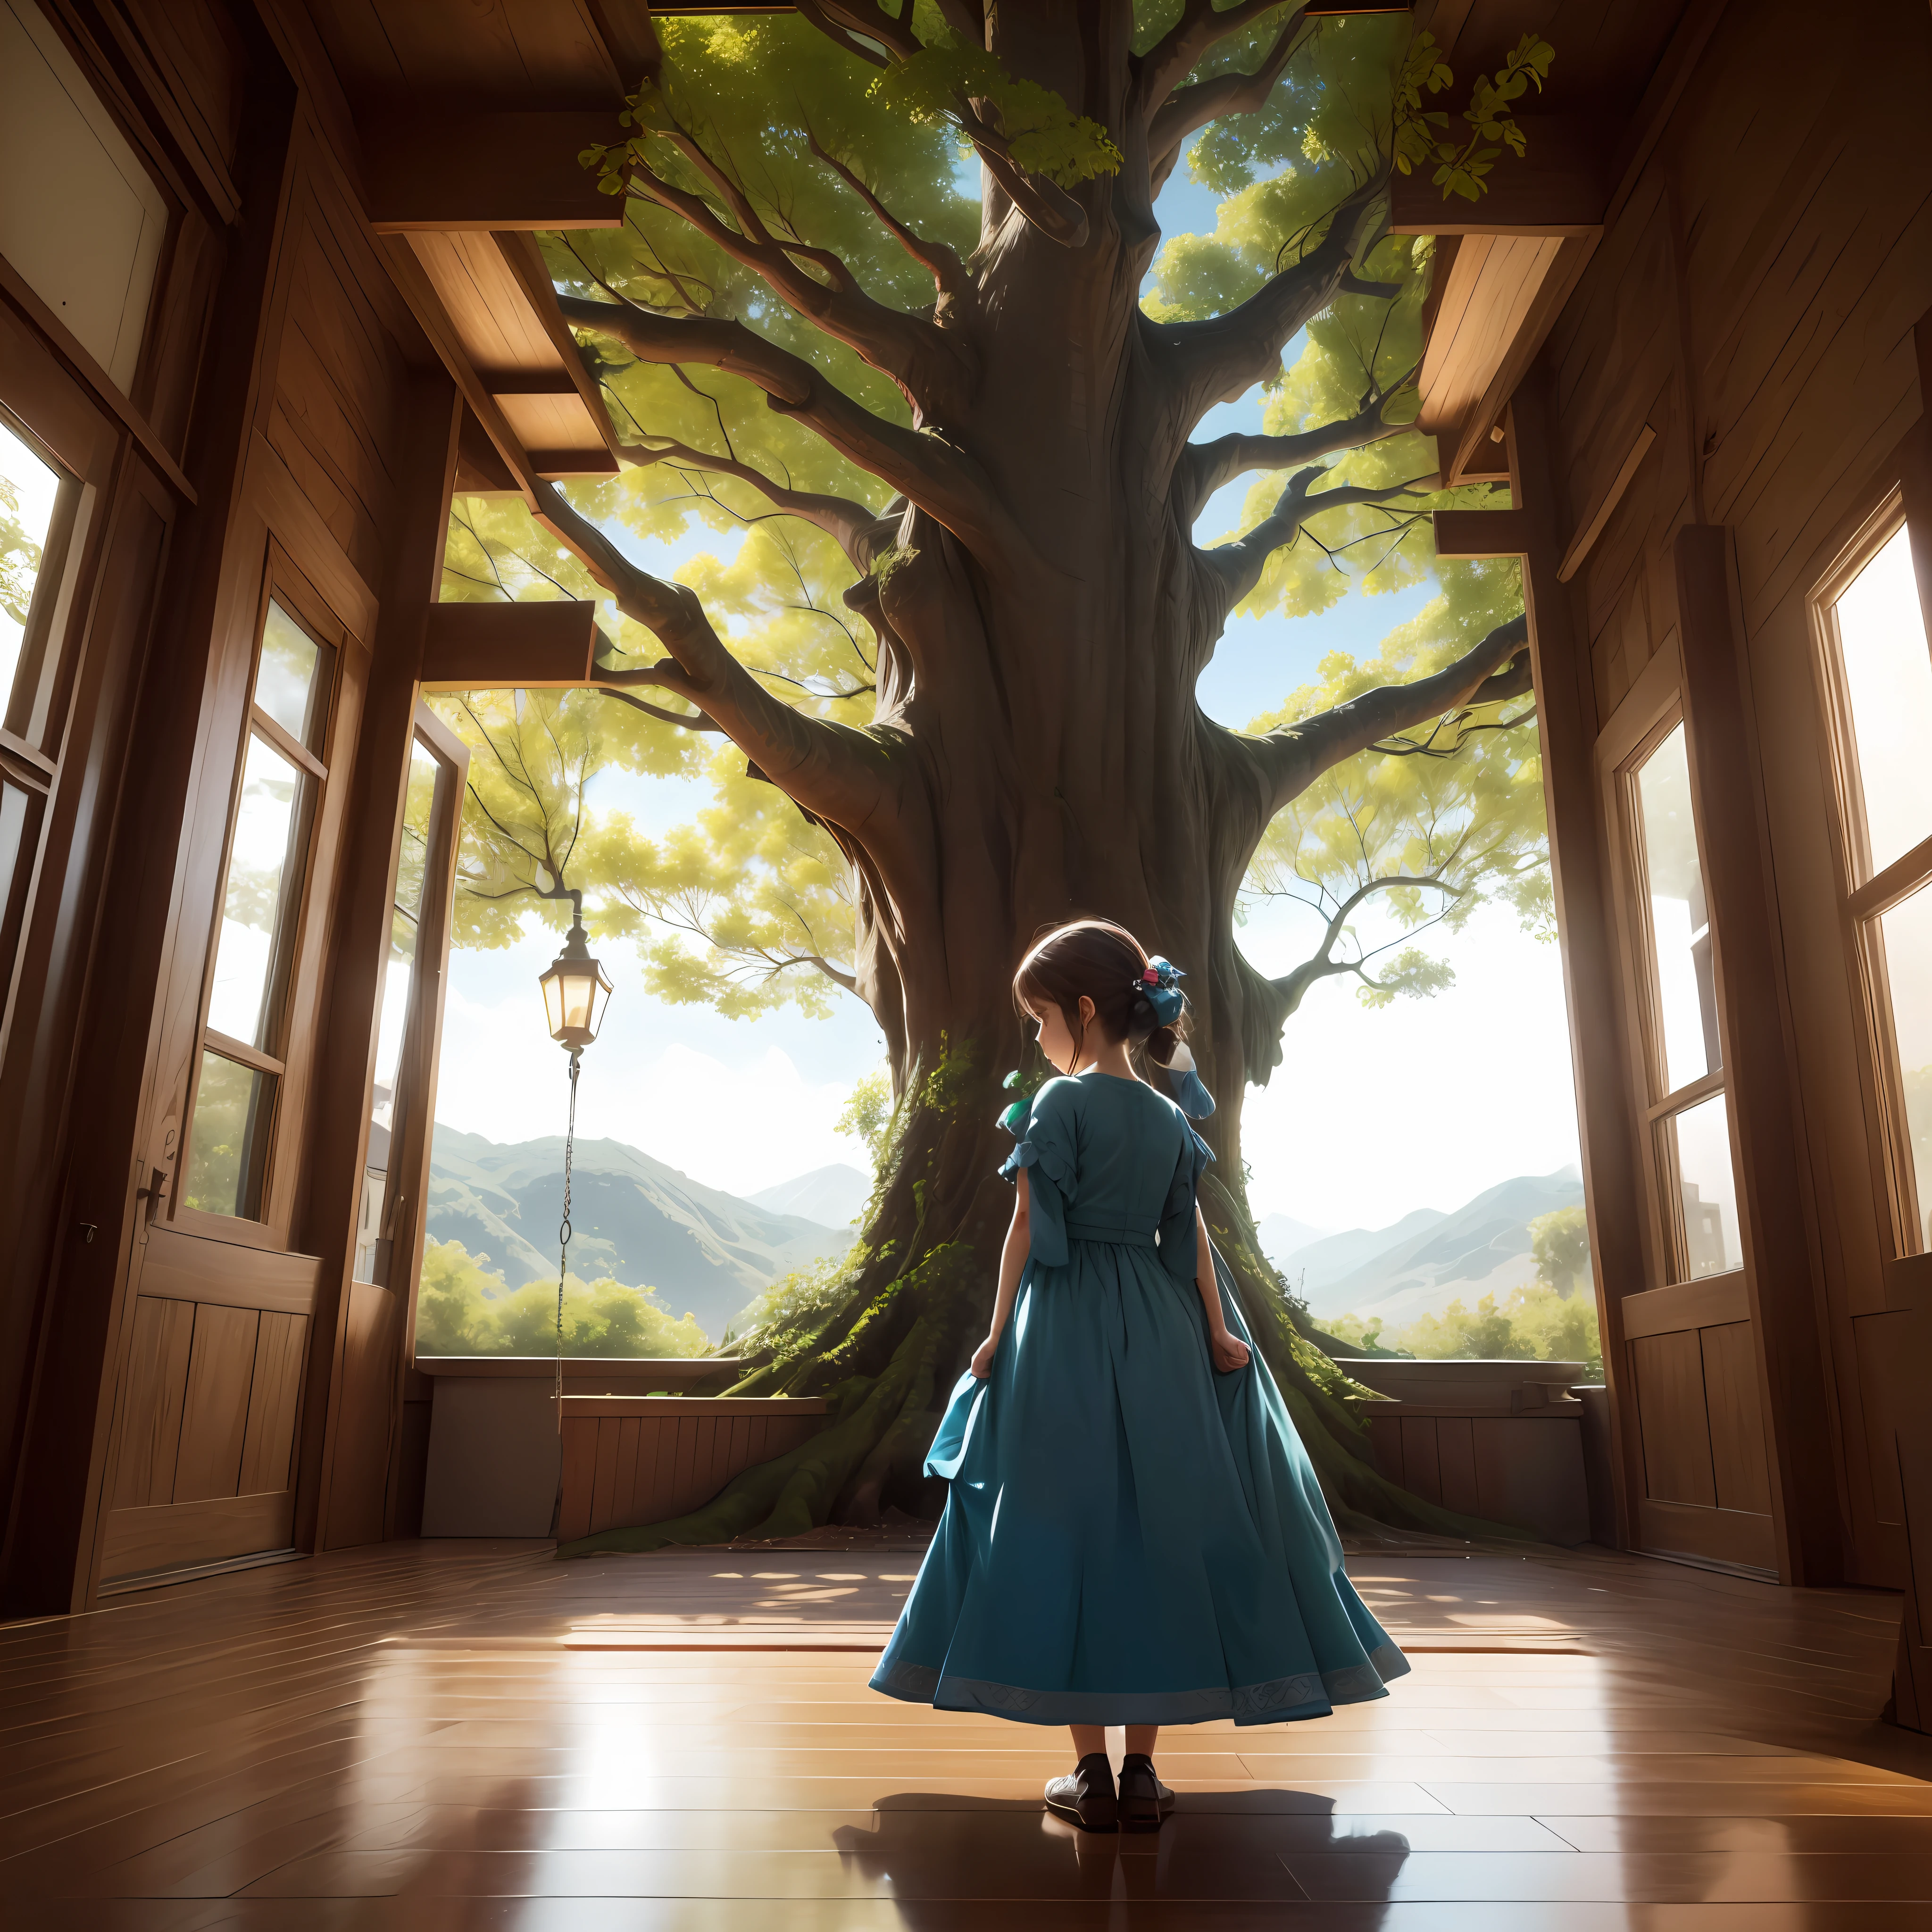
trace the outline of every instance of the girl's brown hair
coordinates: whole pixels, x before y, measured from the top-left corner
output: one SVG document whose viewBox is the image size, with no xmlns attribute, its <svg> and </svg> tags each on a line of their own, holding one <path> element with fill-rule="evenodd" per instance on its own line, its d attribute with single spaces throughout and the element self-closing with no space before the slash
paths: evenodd
<svg viewBox="0 0 1932 1932">
<path fill-rule="evenodd" d="M 1036 938 L 1015 974 L 1012 987 L 1017 1006 L 1036 1015 L 1050 1006 L 1058 1008 L 1076 1042 L 1075 1066 L 1084 1044 L 1084 1024 L 1078 1009 L 1082 996 L 1093 1001 L 1095 1021 L 1106 1040 L 1144 1048 L 1149 1060 L 1162 1069 L 1172 1058 L 1186 1027 L 1185 1015 L 1169 1026 L 1160 1024 L 1141 979 L 1150 962 L 1138 940 L 1117 922 L 1096 918 L 1082 918 L 1052 928 Z"/>
</svg>

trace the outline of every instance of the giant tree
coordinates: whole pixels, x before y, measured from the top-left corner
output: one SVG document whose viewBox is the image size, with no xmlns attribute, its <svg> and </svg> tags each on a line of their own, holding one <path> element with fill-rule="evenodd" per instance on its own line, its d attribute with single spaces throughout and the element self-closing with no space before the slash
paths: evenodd
<svg viewBox="0 0 1932 1932">
<path fill-rule="evenodd" d="M 552 269 L 638 467 L 604 492 L 540 488 L 532 508 L 627 620 L 601 685 L 668 729 L 714 734 L 837 846 L 854 882 L 854 982 L 886 1035 L 897 1099 L 888 1157 L 853 1261 L 766 1306 L 744 1390 L 830 1394 L 836 1419 L 805 1450 L 748 1473 L 698 1516 L 618 1544 L 784 1532 L 913 1497 L 934 1408 L 980 1330 L 1010 1196 L 997 1177 L 1000 1076 L 1026 1052 L 1008 991 L 1016 956 L 1040 927 L 1084 910 L 1114 916 L 1188 969 L 1197 1057 L 1222 1104 L 1210 1129 L 1221 1162 L 1208 1212 L 1257 1340 L 1281 1380 L 1337 1509 L 1426 1527 L 1450 1523 L 1362 1462 L 1334 1369 L 1297 1332 L 1251 1238 L 1239 1183 L 1241 1094 L 1278 1058 L 1286 996 L 1241 958 L 1232 916 L 1250 862 L 1276 816 L 1344 760 L 1448 718 L 1463 734 L 1530 688 L 1523 622 L 1508 619 L 1438 668 L 1259 732 L 1227 730 L 1203 715 L 1194 690 L 1228 618 L 1318 519 L 1324 555 L 1383 533 L 1400 542 L 1436 484 L 1426 445 L 1402 434 L 1413 374 L 1382 355 L 1390 318 L 1420 301 L 1418 245 L 1385 234 L 1391 156 L 1437 158 L 1438 180 L 1472 193 L 1508 106 L 1485 82 L 1460 146 L 1398 113 L 1447 74 L 1406 58 L 1406 26 L 1354 19 L 1315 30 L 1283 7 L 1040 0 L 1028 7 L 819 2 L 754 24 L 674 22 L 610 148 L 586 156 L 626 204 L 626 226 L 551 243 Z M 621 538 L 624 492 L 669 468 L 682 489 L 802 530 L 805 620 L 845 626 L 863 691 L 788 676 L 750 644 L 780 613 L 708 600 L 703 571 L 653 574 Z M 1346 337 L 1362 380 L 1334 413 L 1196 438 L 1217 404 L 1283 380 L 1283 351 L 1319 317 Z M 1226 187 L 1218 248 L 1183 255 L 1154 296 L 1142 290 L 1161 239 L 1154 200 L 1192 142 L 1195 178 Z M 1252 521 L 1234 540 L 1203 548 L 1194 526 L 1215 493 L 1250 473 L 1265 478 Z M 1504 85 L 1517 88 L 1549 52 L 1527 47 Z M 958 192 L 962 152 L 977 159 L 976 200 Z"/>
</svg>

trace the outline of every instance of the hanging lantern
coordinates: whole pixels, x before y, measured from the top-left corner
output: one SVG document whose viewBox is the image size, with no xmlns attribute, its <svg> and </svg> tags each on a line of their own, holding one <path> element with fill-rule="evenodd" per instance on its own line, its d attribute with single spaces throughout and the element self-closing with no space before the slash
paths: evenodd
<svg viewBox="0 0 1932 1932">
<path fill-rule="evenodd" d="M 580 901 L 577 907 L 577 919 L 568 932 L 563 950 L 540 978 L 550 1035 L 574 1056 L 596 1038 L 613 988 L 597 960 L 589 953 L 580 920 Z"/>
</svg>

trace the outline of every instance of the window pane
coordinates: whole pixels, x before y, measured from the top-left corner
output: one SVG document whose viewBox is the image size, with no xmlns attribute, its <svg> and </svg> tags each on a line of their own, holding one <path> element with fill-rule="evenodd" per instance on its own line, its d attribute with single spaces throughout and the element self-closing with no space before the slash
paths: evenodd
<svg viewBox="0 0 1932 1932">
<path fill-rule="evenodd" d="M 355 1278 L 386 1287 L 390 1244 L 385 1234 L 384 1215 L 400 1054 L 409 1022 L 418 938 L 416 922 L 398 909 L 392 913 L 391 945 L 384 975 L 376 1066 L 371 1094 L 370 1119 L 355 1270 Z"/>
<path fill-rule="evenodd" d="M 208 1020 L 210 1027 L 265 1052 L 270 1048 L 280 975 L 284 904 L 292 906 L 298 895 L 307 777 L 262 738 L 250 736 L 228 874 Z"/>
<path fill-rule="evenodd" d="M 1684 1247 L 1683 1279 L 1694 1279 L 1738 1268 L 1742 1265 L 1734 1178 L 1729 1140 L 1726 1096 L 1720 1092 L 1664 1123 L 1665 1171 L 1675 1184 L 1682 1208 Z"/>
<path fill-rule="evenodd" d="M 395 903 L 400 910 L 419 918 L 428 866 L 428 846 L 440 764 L 418 740 L 413 742 L 399 859 Z"/>
<path fill-rule="evenodd" d="M 8 710 L 24 641 L 26 622 L 55 506 L 59 476 L 0 421 L 0 716 Z"/>
<path fill-rule="evenodd" d="M 1916 1226 L 1905 1232 L 1907 1250 L 1932 1250 L 1932 886 L 1926 886 L 1878 919 L 1883 995 L 1888 1006 L 1897 1058 L 1895 1068 L 1905 1125 L 1905 1144 L 1898 1156 L 1911 1170 L 1899 1179 L 1910 1181 L 1916 1199 Z"/>
<path fill-rule="evenodd" d="M 260 1218 L 261 1187 L 276 1085 L 274 1076 L 246 1067 L 211 1052 L 204 1052 L 190 1132 L 182 1204 L 209 1213 L 252 1220 Z"/>
<path fill-rule="evenodd" d="M 1932 764 L 1925 752 L 1932 740 L 1932 667 L 1906 530 L 1901 526 L 1838 599 L 1835 608 L 1863 806 L 1869 877 L 1882 870 L 1932 832 Z"/>
<path fill-rule="evenodd" d="M 1680 723 L 1648 758 L 1636 776 L 1650 915 L 1657 1012 L 1666 1094 L 1676 1090 L 1720 1065 L 1708 917 L 1698 855 L 1684 726 Z"/>
<path fill-rule="evenodd" d="M 326 667 L 321 649 L 272 600 L 265 625 L 254 702 L 299 743 L 311 750 L 316 750 L 326 682 Z"/>
</svg>

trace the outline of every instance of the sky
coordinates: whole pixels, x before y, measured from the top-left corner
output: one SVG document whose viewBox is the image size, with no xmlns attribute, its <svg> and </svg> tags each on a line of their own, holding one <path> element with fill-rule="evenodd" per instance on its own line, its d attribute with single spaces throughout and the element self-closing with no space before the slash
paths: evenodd
<svg viewBox="0 0 1932 1932">
<path fill-rule="evenodd" d="M 1322 1230 L 1385 1227 L 1419 1207 L 1450 1210 L 1497 1181 L 1575 1164 L 1579 1144 L 1558 948 L 1522 933 L 1509 910 L 1488 908 L 1454 937 L 1422 942 L 1455 968 L 1455 985 L 1433 998 L 1366 1010 L 1340 980 L 1316 986 L 1288 1027 L 1283 1066 L 1246 1096 L 1242 1139 L 1256 1217 L 1280 1212 Z M 580 1135 L 620 1138 L 706 1185 L 743 1196 L 835 1162 L 865 1166 L 865 1149 L 833 1126 L 854 1083 L 883 1064 L 884 1042 L 866 1008 L 848 998 L 829 1021 L 782 1013 L 734 1022 L 699 1006 L 669 1006 L 644 992 L 634 955 L 614 951 L 606 967 L 617 986 L 602 1036 L 584 1059 L 578 1119 Z M 562 1132 L 567 1097 L 565 1057 L 544 1033 L 536 980 L 559 944 L 548 928 L 535 928 L 514 949 L 452 954 L 437 1112 L 440 1120 L 504 1142 Z M 1238 729 L 1310 680 L 1328 652 L 1370 652 L 1433 594 L 1426 584 L 1373 597 L 1357 591 L 1318 617 L 1234 619 L 1198 688 L 1204 710 Z M 627 808 L 646 836 L 683 821 L 711 799 L 705 784 L 604 774 L 595 802 Z M 1258 970 L 1279 975 L 1307 955 L 1318 926 L 1311 913 L 1265 902 L 1251 908 L 1239 943 Z M 1213 228 L 1215 200 L 1178 170 L 1160 205 L 1166 232 Z M 614 531 L 639 561 L 667 575 L 700 550 L 729 556 L 734 539 L 696 530 L 677 546 L 653 547 Z M 1233 532 L 1248 484 L 1244 478 L 1210 500 L 1196 527 L 1204 543 Z M 1213 411 L 1197 439 L 1262 426 L 1259 393 Z"/>
</svg>

